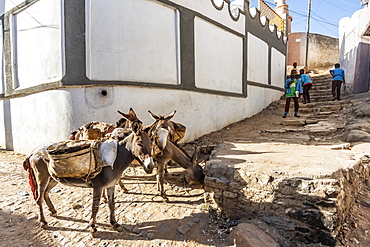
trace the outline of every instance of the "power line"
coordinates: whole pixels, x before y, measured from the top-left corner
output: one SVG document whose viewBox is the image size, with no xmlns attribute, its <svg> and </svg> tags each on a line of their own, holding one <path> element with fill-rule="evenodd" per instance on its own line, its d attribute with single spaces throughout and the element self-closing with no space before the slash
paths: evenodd
<svg viewBox="0 0 370 247">
<path fill-rule="evenodd" d="M 318 10 L 321 5 L 323 1 L 324 0 L 321 0 L 321 1 L 317 8 L 315 9 Z"/>
<path fill-rule="evenodd" d="M 338 27 L 338 25 L 332 22 L 331 22 L 328 20 L 324 18 L 315 12 L 313 10 L 312 13 L 316 16 L 322 20 L 318 20 L 316 19 L 317 21 L 321 21 L 327 24 Z"/>
<path fill-rule="evenodd" d="M 332 3 L 325 0 L 322 0 L 329 4 L 333 6 L 346 12 L 352 14 L 352 12 L 346 9 L 342 8 L 337 5 L 333 4 Z"/>
<path fill-rule="evenodd" d="M 336 36 L 337 34 L 337 33 L 330 29 L 325 26 L 319 22 L 315 19 L 314 20 L 325 29 L 331 33 Z"/>
</svg>

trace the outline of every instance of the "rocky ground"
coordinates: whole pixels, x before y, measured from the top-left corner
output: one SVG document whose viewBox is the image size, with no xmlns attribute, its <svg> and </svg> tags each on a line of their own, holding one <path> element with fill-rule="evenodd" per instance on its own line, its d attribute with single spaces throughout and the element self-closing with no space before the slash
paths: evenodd
<svg viewBox="0 0 370 247">
<path fill-rule="evenodd" d="M 87 227 L 91 211 L 91 190 L 68 187 L 59 185 L 52 190 L 51 197 L 58 212 L 58 217 L 52 217 L 46 212 L 49 228 L 41 230 L 37 221 L 38 209 L 31 195 L 26 172 L 22 168 L 24 155 L 1 149 L 0 154 L 0 192 L 2 196 L 0 200 L 0 241 L 2 246 L 196 246 L 223 246 L 231 243 L 228 236 L 241 220 L 235 221 L 220 216 L 205 204 L 203 198 L 203 190 L 187 184 L 181 169 L 176 166 L 171 166 L 166 177 L 166 187 L 170 202 L 164 204 L 156 191 L 155 176 L 145 174 L 141 167 L 133 166 L 127 169 L 122 180 L 130 191 L 125 195 L 117 185 L 116 202 L 116 212 L 117 220 L 124 225 L 124 232 L 115 232 L 109 224 L 107 205 L 102 202 L 98 216 L 98 234 L 94 239 L 89 233 Z M 281 116 L 283 112 L 284 101 L 275 102 L 263 111 L 255 116 L 229 126 L 223 129 L 204 136 L 193 142 L 182 145 L 190 155 L 195 146 L 202 146 L 203 158 L 207 157 L 214 146 L 226 141 L 240 139 L 258 143 L 268 140 L 306 145 L 325 144 L 342 144 L 346 141 L 356 142 L 368 140 L 367 132 L 369 124 L 366 108 L 368 94 L 350 98 L 353 103 L 336 111 L 332 111 L 321 120 L 311 124 L 317 126 L 297 125 L 284 125 Z M 370 225 L 368 220 L 370 215 L 370 190 L 364 190 L 358 197 L 346 222 L 343 233 L 338 240 L 337 246 L 368 246 L 370 242 Z M 335 128 L 335 131 L 321 132 L 317 130 Z M 313 104 L 302 107 L 313 108 L 318 106 Z M 289 115 L 287 121 L 296 119 Z M 302 116 L 306 120 L 315 118 Z M 347 134 L 351 131 L 355 131 L 352 136 Z M 363 107 L 357 107 L 362 103 Z"/>
</svg>

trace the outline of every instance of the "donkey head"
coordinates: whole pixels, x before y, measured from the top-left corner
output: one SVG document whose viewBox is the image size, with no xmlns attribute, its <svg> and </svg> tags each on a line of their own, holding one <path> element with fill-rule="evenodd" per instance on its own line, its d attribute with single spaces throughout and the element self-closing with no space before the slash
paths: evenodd
<svg viewBox="0 0 370 247">
<path fill-rule="evenodd" d="M 171 120 L 174 115 L 175 115 L 176 111 L 176 110 L 171 113 L 170 115 L 166 116 L 159 115 L 159 116 L 153 113 L 149 110 L 148 112 L 149 112 L 151 116 L 155 121 L 150 127 L 150 129 L 148 130 L 150 137 L 158 139 L 156 141 L 156 143 L 161 151 L 162 150 L 166 147 L 167 140 L 175 141 L 173 139 L 173 135 L 175 131 L 174 124 Z"/>
<path fill-rule="evenodd" d="M 131 129 L 135 128 L 133 127 L 142 129 L 142 123 L 138 118 L 136 114 L 132 108 L 130 108 L 128 114 L 123 113 L 118 110 L 118 113 L 122 115 L 123 117 L 116 123 L 117 127 L 124 128 L 131 128 Z"/>
<path fill-rule="evenodd" d="M 174 125 L 172 121 L 169 121 L 172 119 L 176 112 L 176 110 L 175 110 L 170 114 L 168 116 L 164 116 L 160 115 L 159 116 L 153 113 L 149 110 L 148 111 L 153 119 L 156 121 L 153 125 L 155 125 L 155 128 L 163 128 L 169 130 L 170 132 L 174 130 Z"/>
<path fill-rule="evenodd" d="M 188 168 L 186 170 L 187 174 L 191 180 L 201 185 L 203 185 L 205 176 L 203 172 L 203 168 L 198 164 L 197 149 L 196 147 L 193 155 L 191 159 L 192 165 Z"/>
<path fill-rule="evenodd" d="M 153 159 L 151 156 L 151 141 L 147 133 L 142 130 L 142 123 L 137 117 L 135 113 L 131 107 L 129 113 L 130 114 L 121 113 L 123 112 L 117 111 L 126 119 L 126 123 L 125 127 L 131 129 L 134 135 L 133 137 L 132 150 L 131 150 L 133 155 L 144 168 L 147 173 L 152 173 L 155 166 Z"/>
</svg>

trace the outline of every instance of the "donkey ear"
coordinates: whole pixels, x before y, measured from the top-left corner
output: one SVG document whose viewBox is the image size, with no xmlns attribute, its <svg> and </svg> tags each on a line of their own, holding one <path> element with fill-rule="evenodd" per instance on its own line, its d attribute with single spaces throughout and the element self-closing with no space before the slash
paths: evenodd
<svg viewBox="0 0 370 247">
<path fill-rule="evenodd" d="M 133 122 L 132 128 L 134 133 L 138 135 L 141 129 L 141 127 L 139 123 L 137 122 Z"/>
<path fill-rule="evenodd" d="M 130 115 L 128 114 L 123 113 L 118 110 L 117 112 L 122 115 L 125 119 L 129 120 L 130 119 Z"/>
<path fill-rule="evenodd" d="M 160 120 L 160 117 L 156 115 L 149 110 L 148 111 L 150 115 L 151 115 L 153 119 L 158 120 Z"/>
<path fill-rule="evenodd" d="M 175 115 L 176 111 L 175 109 L 171 114 L 165 117 L 165 120 L 169 120 Z"/>
<path fill-rule="evenodd" d="M 130 108 L 129 111 L 129 115 L 130 115 L 135 118 L 137 118 L 136 114 L 132 108 Z"/>
<path fill-rule="evenodd" d="M 198 157 L 198 150 L 196 146 L 193 154 L 192 159 L 191 159 L 193 164 L 196 164 Z"/>
</svg>

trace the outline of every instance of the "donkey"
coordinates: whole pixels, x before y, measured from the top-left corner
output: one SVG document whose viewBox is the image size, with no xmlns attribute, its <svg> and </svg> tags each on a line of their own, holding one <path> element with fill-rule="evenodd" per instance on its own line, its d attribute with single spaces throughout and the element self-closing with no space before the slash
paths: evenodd
<svg viewBox="0 0 370 247">
<path fill-rule="evenodd" d="M 160 192 L 160 196 L 162 197 L 164 202 L 168 202 L 168 199 L 164 189 L 164 170 L 167 163 L 171 160 L 175 162 L 183 168 L 184 168 L 186 172 L 190 179 L 199 184 L 202 185 L 204 184 L 204 179 L 205 175 L 204 175 L 202 167 L 197 163 L 197 149 L 195 149 L 193 156 L 189 157 L 186 153 L 174 144 L 172 142 L 168 141 L 161 155 L 157 155 L 153 156 L 157 169 L 157 187 Z"/>
<path fill-rule="evenodd" d="M 116 136 L 120 132 L 124 131 L 128 129 L 138 128 L 142 129 L 143 125 L 141 121 L 137 116 L 133 109 L 131 107 L 128 114 L 122 113 L 120 110 L 116 111 L 124 117 L 120 119 L 116 122 L 116 125 L 109 124 L 104 122 L 100 122 L 96 121 L 90 122 L 82 126 L 76 131 L 72 131 L 69 138 L 71 140 L 77 140 L 88 139 L 93 140 L 106 137 L 112 137 Z M 129 191 L 124 185 L 121 180 L 118 180 L 118 183 L 125 194 Z M 103 197 L 105 201 L 105 194 L 103 191 Z"/>
<path fill-rule="evenodd" d="M 197 162 L 197 148 L 191 158 L 182 150 L 172 142 L 179 141 L 183 136 L 185 127 L 176 132 L 176 128 L 174 126 L 174 122 L 170 121 L 176 112 L 176 111 L 165 117 L 156 115 L 150 111 L 148 111 L 155 120 L 153 124 L 149 126 L 145 129 L 154 143 L 152 146 L 153 150 L 158 149 L 152 154 L 157 168 L 157 187 L 160 194 L 164 201 L 168 201 L 164 188 L 164 175 L 167 163 L 172 160 L 185 169 L 190 178 L 197 183 L 203 185 L 205 176 L 202 168 Z"/>
<path fill-rule="evenodd" d="M 151 142 L 147 134 L 136 125 L 130 134 L 122 140 L 117 141 L 117 156 L 112 167 L 103 167 L 101 171 L 98 175 L 87 182 L 81 179 L 69 178 L 62 178 L 57 181 L 52 178 L 48 170 L 48 160 L 42 154 L 43 150 L 37 149 L 25 160 L 23 165 L 26 170 L 28 169 L 30 173 L 30 177 L 33 177 L 36 183 L 37 190 L 36 197 L 36 201 L 39 208 L 39 219 L 42 227 L 46 227 L 47 223 L 45 219 L 42 205 L 44 199 L 52 216 L 56 216 L 56 211 L 49 197 L 49 192 L 58 182 L 76 187 L 93 188 L 93 198 L 91 219 L 89 223 L 90 231 L 93 235 L 97 231 L 96 224 L 96 218 L 99 208 L 99 204 L 103 190 L 107 190 L 109 208 L 110 210 L 110 223 L 116 231 L 123 231 L 122 226 L 117 223 L 114 211 L 114 202 L 115 184 L 120 178 L 123 172 L 131 163 L 135 159 L 144 166 L 145 171 L 151 174 L 154 164 L 151 155 Z"/>
<path fill-rule="evenodd" d="M 123 117 L 116 122 L 116 125 L 105 123 L 106 122 L 94 121 L 90 122 L 78 128 L 78 130 L 70 132 L 69 140 L 93 140 L 105 137 L 111 135 L 115 128 L 119 128 L 132 129 L 133 125 L 139 125 L 140 128 L 142 128 L 142 122 L 138 119 L 136 114 L 131 107 L 128 114 L 123 113 L 119 111 L 117 112 L 123 116 Z"/>
</svg>

